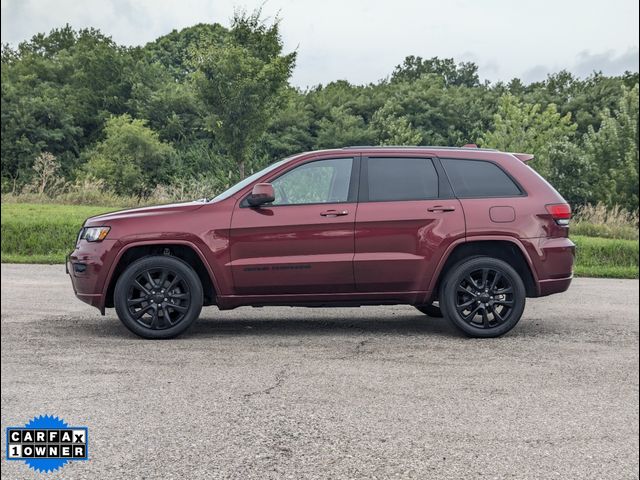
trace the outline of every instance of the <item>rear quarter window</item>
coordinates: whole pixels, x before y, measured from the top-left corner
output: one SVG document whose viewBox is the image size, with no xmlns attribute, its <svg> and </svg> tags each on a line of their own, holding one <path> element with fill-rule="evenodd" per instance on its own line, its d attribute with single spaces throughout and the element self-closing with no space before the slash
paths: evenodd
<svg viewBox="0 0 640 480">
<path fill-rule="evenodd" d="M 491 162 L 479 160 L 445 159 L 440 160 L 451 183 L 456 196 L 462 198 L 510 197 L 523 195 L 521 188 L 498 166 Z"/>
</svg>

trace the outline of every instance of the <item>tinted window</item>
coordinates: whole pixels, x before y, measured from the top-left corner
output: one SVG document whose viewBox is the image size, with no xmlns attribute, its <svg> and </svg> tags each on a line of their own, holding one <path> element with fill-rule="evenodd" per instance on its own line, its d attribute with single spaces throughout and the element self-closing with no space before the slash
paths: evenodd
<svg viewBox="0 0 640 480">
<path fill-rule="evenodd" d="M 423 158 L 368 158 L 368 201 L 396 201 L 429 199 L 438 197 L 438 177 L 431 160 Z"/>
<path fill-rule="evenodd" d="M 459 197 L 493 197 L 516 196 L 523 194 L 519 188 L 503 170 L 496 165 L 490 162 L 473 160 L 449 159 L 442 159 L 441 161 L 451 182 L 455 194 Z"/>
<path fill-rule="evenodd" d="M 272 205 L 285 205 L 319 203 L 331 203 L 346 202 L 348 198 L 353 159 L 349 158 L 316 161 L 304 164 L 289 171 L 272 182 L 275 192 L 275 200 Z"/>
</svg>

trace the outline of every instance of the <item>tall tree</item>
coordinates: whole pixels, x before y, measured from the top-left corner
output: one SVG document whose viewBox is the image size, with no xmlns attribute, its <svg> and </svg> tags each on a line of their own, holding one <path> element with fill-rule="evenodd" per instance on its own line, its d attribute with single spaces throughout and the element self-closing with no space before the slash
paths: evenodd
<svg viewBox="0 0 640 480">
<path fill-rule="evenodd" d="M 565 143 L 571 141 L 577 127 L 571 120 L 571 114 L 561 115 L 554 104 L 551 104 L 544 109 L 538 104 L 525 104 L 509 93 L 500 98 L 498 110 L 494 117 L 494 126 L 478 141 L 482 146 L 512 152 L 532 153 L 536 155 L 536 160 L 532 165 L 543 175 L 549 174 L 551 161 L 549 154 L 550 149 L 560 143 Z"/>
<path fill-rule="evenodd" d="M 610 206 L 620 205 L 632 211 L 638 209 L 639 195 L 639 176 L 638 172 L 639 158 L 639 129 L 638 125 L 639 107 L 639 88 L 637 83 L 632 89 L 622 87 L 622 93 L 616 109 L 611 113 L 607 108 L 601 112 L 602 119 L 600 127 L 597 131 L 591 126 L 584 138 L 584 148 L 587 156 L 597 168 L 597 180 L 594 184 L 596 191 L 596 199 L 604 202 Z"/>
<path fill-rule="evenodd" d="M 213 44 L 193 51 L 192 61 L 196 69 L 194 76 L 195 85 L 203 100 L 210 110 L 208 121 L 209 130 L 223 146 L 236 163 L 241 178 L 245 177 L 245 166 L 249 155 L 258 140 L 266 130 L 271 116 L 283 93 L 295 63 L 296 53 L 282 54 L 283 47 L 278 20 L 268 26 L 260 17 L 260 10 L 249 15 L 236 11 L 228 39 L 221 45 Z"/>
</svg>

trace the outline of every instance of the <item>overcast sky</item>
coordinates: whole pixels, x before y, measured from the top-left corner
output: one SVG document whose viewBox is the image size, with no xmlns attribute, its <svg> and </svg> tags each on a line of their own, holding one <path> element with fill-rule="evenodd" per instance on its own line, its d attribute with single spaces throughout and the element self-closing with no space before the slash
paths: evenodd
<svg viewBox="0 0 640 480">
<path fill-rule="evenodd" d="M 389 0 L 267 0 L 263 9 L 266 16 L 280 15 L 286 51 L 298 49 L 298 61 L 292 82 L 300 88 L 343 78 L 355 83 L 373 82 L 388 76 L 406 55 L 452 57 L 459 61 L 473 61 L 479 65 L 481 77 L 492 81 L 507 80 L 517 76 L 528 82 L 545 78 L 547 73 L 566 68 L 583 77 L 598 69 L 607 74 L 619 74 L 627 70 L 638 71 L 638 0 L 455 0 L 449 1 Z M 229 24 L 235 6 L 252 10 L 264 0 L 215 1 L 211 0 L 1 0 L 1 38 L 3 43 L 16 44 L 38 32 L 45 32 L 68 23 L 77 28 L 92 26 L 109 35 L 119 44 L 136 45 L 143 44 L 171 31 L 202 22 Z"/>
</svg>

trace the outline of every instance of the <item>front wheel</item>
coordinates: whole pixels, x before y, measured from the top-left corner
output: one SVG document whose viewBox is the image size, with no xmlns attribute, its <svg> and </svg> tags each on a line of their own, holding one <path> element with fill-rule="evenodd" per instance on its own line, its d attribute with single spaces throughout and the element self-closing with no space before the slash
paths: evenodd
<svg viewBox="0 0 640 480">
<path fill-rule="evenodd" d="M 523 313 L 526 301 L 526 293 L 523 281 L 517 272 L 507 263 L 501 260 L 489 257 L 477 257 L 456 264 L 447 274 L 440 291 L 440 306 L 445 316 L 457 327 L 469 336 L 476 337 L 495 337 L 505 334 L 517 324 Z"/>
<path fill-rule="evenodd" d="M 203 292 L 201 283 L 195 271 L 185 262 L 177 258 L 166 256 L 150 256 L 137 260 L 128 267 L 118 279 L 114 293 L 114 302 L 117 315 L 126 327 L 134 333 L 144 338 L 155 339 L 173 338 L 186 330 L 199 316 L 203 303 Z"/>
</svg>

